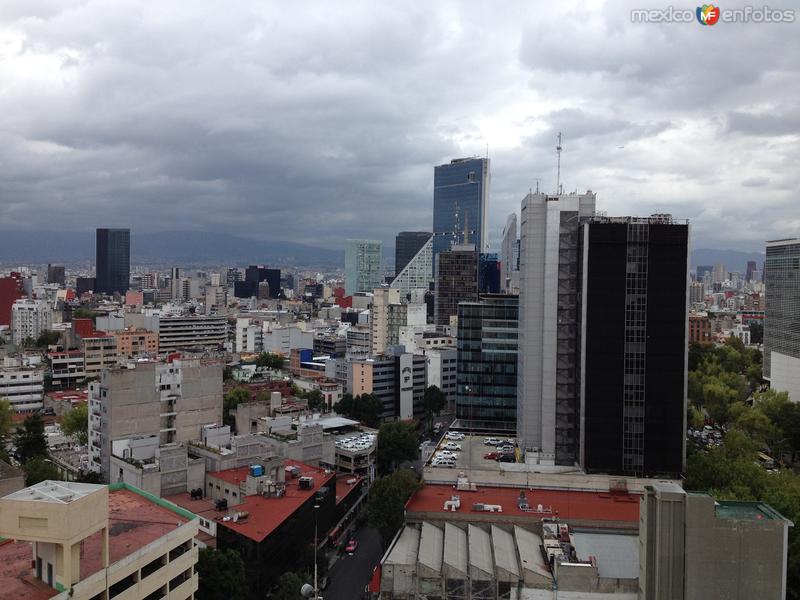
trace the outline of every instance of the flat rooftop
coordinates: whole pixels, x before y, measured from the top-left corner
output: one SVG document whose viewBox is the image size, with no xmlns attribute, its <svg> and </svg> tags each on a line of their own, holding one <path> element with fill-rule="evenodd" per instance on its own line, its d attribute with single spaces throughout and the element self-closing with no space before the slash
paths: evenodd
<svg viewBox="0 0 800 600">
<path fill-rule="evenodd" d="M 231 521 L 225 522 L 218 521 L 219 526 L 226 527 L 257 542 L 264 540 L 300 507 L 317 493 L 320 488 L 335 482 L 336 475 L 332 472 L 326 473 L 324 469 L 298 462 L 286 460 L 286 466 L 297 466 L 300 470 L 296 478 L 287 478 L 284 496 L 279 497 L 247 496 L 244 502 L 230 508 L 237 512 L 249 512 L 248 518 L 235 522 Z M 241 468 L 228 471 L 219 471 L 212 474 L 231 483 L 239 484 L 235 477 L 240 476 Z M 313 485 L 311 489 L 299 489 L 299 477 L 313 477 Z M 226 479 L 231 472 L 232 480 Z M 245 469 L 245 477 L 249 467 Z"/>
<path fill-rule="evenodd" d="M 620 493 L 522 488 L 527 501 L 533 512 L 522 510 L 517 506 L 521 488 L 503 487 L 478 487 L 476 491 L 468 491 L 456 490 L 452 485 L 436 484 L 424 484 L 410 499 L 406 506 L 407 513 L 428 513 L 484 515 L 493 514 L 506 517 L 510 516 L 540 519 L 544 516 L 555 516 L 566 520 L 622 522 L 639 522 L 639 496 L 635 494 Z M 502 513 L 491 513 L 473 510 L 473 503 L 478 503 L 502 506 Z M 444 503 L 454 495 L 460 495 L 461 507 L 454 513 L 444 510 Z M 540 503 L 545 511 L 552 510 L 552 513 L 545 514 L 536 511 Z"/>
<path fill-rule="evenodd" d="M 786 520 L 786 518 L 770 506 L 762 502 L 752 501 L 730 501 L 724 500 L 716 502 L 715 513 L 717 518 L 725 519 L 746 520 Z"/>
<path fill-rule="evenodd" d="M 113 564 L 186 523 L 190 520 L 188 513 L 171 509 L 166 505 L 157 504 L 143 495 L 125 487 L 111 486 L 109 496 L 109 562 Z M 35 577 L 32 567 L 33 551 L 31 542 L 0 541 L 0 587 L 3 599 L 45 600 L 60 593 Z M 81 557 L 80 576 L 81 581 L 102 569 L 102 532 L 98 532 L 82 540 L 80 553 Z"/>
</svg>

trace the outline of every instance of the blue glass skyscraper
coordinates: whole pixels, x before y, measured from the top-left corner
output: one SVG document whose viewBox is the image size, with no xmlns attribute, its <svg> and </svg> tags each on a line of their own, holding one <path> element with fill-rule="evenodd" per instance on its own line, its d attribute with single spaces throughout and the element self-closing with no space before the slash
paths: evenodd
<svg viewBox="0 0 800 600">
<path fill-rule="evenodd" d="M 434 173 L 433 244 L 434 259 L 439 252 L 448 250 L 453 246 L 467 243 L 474 244 L 478 252 L 486 252 L 488 245 L 487 220 L 487 208 L 490 176 L 489 171 L 490 162 L 488 158 L 455 158 L 449 163 L 435 167 Z"/>
</svg>

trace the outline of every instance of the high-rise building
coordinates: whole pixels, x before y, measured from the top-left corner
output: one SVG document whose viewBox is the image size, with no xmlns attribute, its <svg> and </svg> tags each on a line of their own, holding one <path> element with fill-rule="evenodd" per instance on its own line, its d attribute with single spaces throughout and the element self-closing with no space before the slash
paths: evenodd
<svg viewBox="0 0 800 600">
<path fill-rule="evenodd" d="M 56 265 L 48 264 L 47 269 L 47 282 L 52 284 L 65 285 L 65 267 L 62 265 Z"/>
<path fill-rule="evenodd" d="M 260 293 L 262 294 L 267 293 L 265 297 L 272 298 L 276 298 L 280 297 L 281 288 L 280 283 L 281 277 L 281 273 L 280 269 L 273 269 L 258 265 L 250 265 L 245 271 L 245 275 L 244 280 L 234 280 L 234 295 L 238 298 L 260 297 Z M 266 287 L 260 289 L 259 287 L 262 282 L 266 282 Z"/>
<path fill-rule="evenodd" d="M 747 261 L 745 280 L 747 282 L 752 282 L 756 280 L 755 276 L 757 272 L 757 265 L 756 261 Z"/>
<path fill-rule="evenodd" d="M 580 279 L 578 356 L 580 366 L 581 464 L 587 472 L 634 476 L 663 476 L 679 478 L 685 467 L 687 352 L 687 304 L 689 273 L 689 224 L 674 221 L 670 215 L 654 215 L 650 217 L 594 217 L 582 223 L 579 250 L 581 256 Z"/>
<path fill-rule="evenodd" d="M 551 196 L 540 193 L 529 194 L 522 200 L 520 236 L 520 265 L 518 399 L 517 410 L 519 447 L 539 453 L 538 459 L 543 464 L 574 465 L 579 459 L 579 369 L 577 352 L 579 323 L 578 306 L 579 265 L 578 244 L 580 218 L 592 216 L 595 211 L 596 195 L 588 190 L 586 194 L 567 194 Z"/>
<path fill-rule="evenodd" d="M 479 255 L 478 284 L 479 292 L 489 294 L 497 294 L 501 293 L 501 263 L 496 253 L 483 253 Z"/>
<path fill-rule="evenodd" d="M 13 272 L 7 277 L 0 277 L 0 325 L 11 326 L 12 306 L 16 300 L 25 297 L 25 293 L 23 281 L 21 275 L 17 272 Z"/>
<path fill-rule="evenodd" d="M 773 389 L 788 392 L 791 400 L 800 403 L 800 238 L 768 241 L 766 247 L 766 259 L 764 269 L 764 280 L 766 291 L 764 331 L 763 375 Z"/>
<path fill-rule="evenodd" d="M 454 246 L 452 250 L 441 252 L 436 258 L 435 298 L 434 321 L 436 325 L 446 326 L 450 324 L 450 318 L 458 315 L 458 303 L 464 301 L 476 301 L 478 297 L 478 256 L 472 245 Z"/>
<path fill-rule="evenodd" d="M 696 266 L 696 277 L 698 281 L 703 282 L 706 274 L 713 274 L 714 266 Z"/>
<path fill-rule="evenodd" d="M 117 229 L 97 228 L 96 233 L 96 263 L 95 292 L 108 294 L 119 293 L 123 294 L 129 289 L 130 271 L 130 229 Z"/>
<path fill-rule="evenodd" d="M 433 281 L 433 238 L 429 236 L 419 250 L 405 265 L 402 270 L 398 271 L 396 276 L 390 285 L 391 288 L 398 289 L 403 296 L 409 294 L 414 290 L 429 290 L 431 282 Z"/>
<path fill-rule="evenodd" d="M 405 267 L 418 253 L 422 248 L 432 237 L 432 233 L 428 232 L 401 232 L 396 236 L 395 253 L 395 275 L 399 274 Z"/>
<path fill-rule="evenodd" d="M 382 260 L 381 249 L 382 243 L 376 240 L 348 239 L 345 244 L 345 292 L 348 296 L 362 292 L 371 292 L 375 289 L 381 287 L 383 280 L 381 265 Z"/>
<path fill-rule="evenodd" d="M 46 301 L 42 300 L 18 299 L 12 306 L 12 316 L 11 321 L 12 337 L 14 344 L 20 344 L 27 338 L 35 339 L 43 332 L 52 328 L 52 308 Z"/>
<path fill-rule="evenodd" d="M 240 268 L 227 268 L 225 275 L 225 285 L 228 289 L 234 287 L 235 283 L 242 280 L 242 274 Z"/>
<path fill-rule="evenodd" d="M 478 252 L 485 252 L 488 248 L 487 207 L 489 196 L 490 174 L 490 162 L 488 158 L 459 158 L 434 168 L 433 226 L 434 238 L 433 246 L 434 262 L 438 253 L 449 250 L 453 245 L 474 244 Z"/>
<path fill-rule="evenodd" d="M 376 356 L 385 353 L 388 347 L 389 323 L 389 314 L 391 305 L 396 305 L 400 303 L 400 294 L 398 290 L 387 288 L 379 288 L 374 291 L 372 308 L 370 313 L 371 339 L 372 354 Z"/>
<path fill-rule="evenodd" d="M 502 239 L 500 259 L 500 285 L 504 292 L 509 293 L 518 293 L 518 250 L 517 217 L 515 212 L 508 216 Z"/>
<path fill-rule="evenodd" d="M 478 302 L 463 302 L 458 305 L 457 371 L 456 414 L 461 426 L 473 430 L 506 431 L 511 435 L 516 428 L 517 392 L 518 295 L 482 295 Z"/>
<path fill-rule="evenodd" d="M 96 278 L 92 277 L 76 277 L 76 294 L 79 296 L 83 295 L 84 293 L 93 292 L 96 286 Z"/>
<path fill-rule="evenodd" d="M 718 262 L 714 265 L 712 274 L 714 283 L 718 283 L 726 281 L 728 275 L 724 263 Z"/>
<path fill-rule="evenodd" d="M 177 267 L 171 268 L 170 281 L 171 298 L 174 300 L 178 300 L 183 299 L 182 287 L 181 282 L 182 279 L 181 274 L 181 269 Z"/>
<path fill-rule="evenodd" d="M 426 356 L 415 354 L 403 353 L 396 355 L 384 355 L 372 358 L 355 358 L 348 364 L 348 388 L 355 397 L 364 394 L 373 394 L 380 399 L 383 405 L 381 419 L 395 419 L 406 420 L 414 418 L 421 418 L 424 414 L 424 393 L 426 386 Z"/>
</svg>

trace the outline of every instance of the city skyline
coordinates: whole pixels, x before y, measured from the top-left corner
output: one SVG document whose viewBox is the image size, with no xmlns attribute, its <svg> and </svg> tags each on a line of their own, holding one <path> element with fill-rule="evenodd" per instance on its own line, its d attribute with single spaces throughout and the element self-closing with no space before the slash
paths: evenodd
<svg viewBox="0 0 800 600">
<path fill-rule="evenodd" d="M 521 4 L 504 16 L 480 4 L 413 8 L 373 7 L 368 16 L 358 4 L 319 8 L 311 19 L 244 2 L 220 15 L 213 5 L 193 5 L 190 12 L 123 2 L 112 13 L 91 2 L 50 8 L 22 4 L 3 10 L 1 75 L 10 84 L 0 103 L 6 122 L 0 160 L 0 231 L 41 229 L 43 214 L 71 230 L 117 224 L 144 232 L 190 229 L 338 248 L 344 238 L 377 238 L 389 247 L 398 230 L 427 230 L 432 216 L 433 166 L 457 157 L 490 155 L 493 165 L 488 234 L 490 247 L 499 247 L 504 221 L 530 187 L 551 193 L 556 187 L 556 135 L 563 132 L 561 178 L 565 191 L 592 189 L 609 215 L 667 213 L 692 220 L 695 238 L 710 248 L 762 249 L 764 240 L 799 235 L 792 194 L 797 185 L 798 113 L 780 99 L 798 95 L 796 24 L 729 24 L 704 29 L 696 23 L 632 23 L 631 4 L 538 6 Z M 715 52 L 707 53 L 708 37 L 714 36 Z M 190 25 L 198 34 L 188 37 L 181 33 Z M 333 25 L 348 22 L 348 34 Z"/>
</svg>

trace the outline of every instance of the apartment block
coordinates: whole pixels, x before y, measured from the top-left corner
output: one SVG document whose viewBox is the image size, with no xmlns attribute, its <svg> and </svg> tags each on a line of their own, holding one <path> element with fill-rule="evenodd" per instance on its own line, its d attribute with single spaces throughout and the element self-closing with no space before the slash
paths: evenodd
<svg viewBox="0 0 800 600">
<path fill-rule="evenodd" d="M 91 383 L 89 390 L 89 439 L 90 466 L 107 480 L 111 479 L 110 462 L 114 441 L 137 437 L 158 436 L 158 444 L 180 443 L 199 439 L 203 424 L 222 423 L 222 363 L 192 359 L 169 362 L 139 362 L 103 371 L 100 381 Z"/>
<path fill-rule="evenodd" d="M 44 379 L 44 371 L 40 369 L 24 367 L 9 367 L 0 369 L 0 398 L 8 398 L 12 409 L 19 413 L 33 412 L 43 407 Z"/>
<path fill-rule="evenodd" d="M 53 322 L 51 305 L 43 300 L 19 299 L 14 302 L 11 308 L 11 319 L 12 339 L 15 344 L 20 344 L 27 338 L 35 339 L 43 332 L 52 329 Z"/>
</svg>

